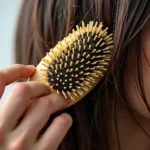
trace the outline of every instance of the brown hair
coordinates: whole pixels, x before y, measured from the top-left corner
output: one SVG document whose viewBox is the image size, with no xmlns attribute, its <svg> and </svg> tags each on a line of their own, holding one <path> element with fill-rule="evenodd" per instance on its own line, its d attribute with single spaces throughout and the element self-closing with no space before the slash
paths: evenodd
<svg viewBox="0 0 150 150">
<path fill-rule="evenodd" d="M 109 28 L 109 32 L 114 34 L 114 48 L 112 54 L 111 66 L 109 67 L 107 72 L 104 77 L 95 89 L 91 92 L 80 102 L 66 110 L 73 117 L 74 123 L 59 148 L 61 150 L 108 150 L 108 142 L 106 126 L 107 126 L 107 118 L 105 112 L 107 108 L 115 119 L 115 103 L 117 98 L 126 102 L 123 91 L 123 71 L 124 61 L 129 52 L 131 43 L 136 43 L 137 47 L 135 53 L 137 60 L 140 60 L 141 56 L 139 47 L 140 32 L 150 16 L 150 1 L 148 0 L 97 0 L 28 0 L 24 0 L 21 11 L 17 28 L 16 45 L 16 63 L 37 65 L 49 50 L 49 49 L 54 47 L 58 41 L 62 40 L 76 25 L 81 23 L 81 21 L 89 22 L 91 20 L 103 22 L 104 26 Z M 137 71 L 139 76 L 138 81 L 139 90 L 148 109 L 150 110 L 145 99 L 142 89 L 141 77 L 139 71 L 141 71 L 139 65 L 140 61 L 136 62 Z M 116 133 L 117 131 L 117 123 L 115 120 Z M 119 138 L 117 135 L 118 141 L 118 147 L 119 145 Z"/>
</svg>

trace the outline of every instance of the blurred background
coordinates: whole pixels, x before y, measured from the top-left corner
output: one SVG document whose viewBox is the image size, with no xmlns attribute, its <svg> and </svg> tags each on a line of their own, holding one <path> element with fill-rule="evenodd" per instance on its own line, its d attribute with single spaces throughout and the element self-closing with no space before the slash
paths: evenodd
<svg viewBox="0 0 150 150">
<path fill-rule="evenodd" d="M 0 0 L 0 69 L 8 66 L 14 63 L 14 53 L 13 55 L 14 47 L 14 38 L 16 25 L 18 17 L 21 4 L 21 0 Z M 5 89 L 5 92 L 3 96 L 0 101 L 0 105 L 1 104 L 8 93 L 11 87 L 11 85 Z"/>
</svg>

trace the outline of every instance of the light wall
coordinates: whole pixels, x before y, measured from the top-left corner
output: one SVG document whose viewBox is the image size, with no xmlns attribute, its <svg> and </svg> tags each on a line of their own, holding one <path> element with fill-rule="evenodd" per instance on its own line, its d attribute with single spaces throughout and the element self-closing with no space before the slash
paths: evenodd
<svg viewBox="0 0 150 150">
<path fill-rule="evenodd" d="M 13 56 L 14 56 L 13 52 L 14 48 L 14 38 L 16 23 L 18 16 L 20 8 L 21 2 L 21 0 L 0 0 L 0 69 L 12 65 L 10 64 L 14 63 Z M 1 103 L 5 98 L 9 91 L 11 87 L 12 86 L 8 86 L 6 89 L 4 94 L 0 102 Z"/>
</svg>

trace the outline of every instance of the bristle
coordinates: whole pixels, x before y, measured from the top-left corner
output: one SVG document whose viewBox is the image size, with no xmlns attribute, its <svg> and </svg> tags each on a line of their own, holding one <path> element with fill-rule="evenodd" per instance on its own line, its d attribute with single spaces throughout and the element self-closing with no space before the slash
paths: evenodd
<svg viewBox="0 0 150 150">
<path fill-rule="evenodd" d="M 50 60 L 53 60 L 48 52 L 46 53 Z"/>
<path fill-rule="evenodd" d="M 76 68 L 75 71 L 78 71 L 80 69 Z"/>
<path fill-rule="evenodd" d="M 104 42 L 100 45 L 101 48 L 104 44 L 105 46 L 105 42 Z"/>
<path fill-rule="evenodd" d="M 83 88 L 83 90 L 87 91 L 86 92 L 90 89 L 85 86 Z"/>
<path fill-rule="evenodd" d="M 89 63 L 90 65 L 90 61 L 89 61 L 85 63 L 88 65 Z"/>
<path fill-rule="evenodd" d="M 85 24 L 82 20 L 82 26 L 84 30 L 85 28 Z"/>
<path fill-rule="evenodd" d="M 83 21 L 81 26 L 76 25 L 76 31 L 74 28 L 69 35 L 60 42 L 52 49 L 51 48 L 49 54 L 48 52 L 46 58 L 42 59 L 42 64 L 45 68 L 41 69 L 43 76 L 43 80 L 48 82 L 51 88 L 55 89 L 57 94 L 61 93 L 65 98 L 69 98 L 74 101 L 81 96 L 86 92 L 90 91 L 96 83 L 97 79 L 102 77 L 107 69 L 110 60 L 111 50 L 113 47 L 113 34 L 108 34 L 108 28 L 102 29 L 104 24 L 100 23 L 91 21 L 86 26 Z"/>
<path fill-rule="evenodd" d="M 94 53 L 98 50 L 95 49 L 91 52 Z"/>
<path fill-rule="evenodd" d="M 85 46 L 85 39 L 83 39 L 83 43 Z"/>
<path fill-rule="evenodd" d="M 83 74 L 83 71 L 80 71 L 79 74 Z"/>
<path fill-rule="evenodd" d="M 70 78 L 69 81 L 72 81 L 72 78 Z M 71 82 L 71 84 L 72 84 L 72 83 Z"/>
<path fill-rule="evenodd" d="M 47 64 L 49 65 L 50 63 L 50 61 L 44 58 L 43 57 L 42 61 Z"/>
<path fill-rule="evenodd" d="M 63 64 L 63 60 L 61 59 L 60 58 L 60 63 Z"/>
<path fill-rule="evenodd" d="M 71 74 L 73 71 L 73 68 L 71 68 L 70 71 Z M 72 74 L 71 77 L 75 76 Z"/>
<path fill-rule="evenodd" d="M 109 50 L 110 49 L 109 45 L 108 47 L 102 49 L 102 51 Z"/>
<path fill-rule="evenodd" d="M 89 36 L 87 42 L 89 43 L 90 42 L 90 38 Z"/>
<path fill-rule="evenodd" d="M 79 60 L 77 60 L 75 64 L 77 65 L 79 62 Z"/>
<path fill-rule="evenodd" d="M 57 71 L 58 69 L 58 64 L 55 64 L 55 67 Z"/>
<path fill-rule="evenodd" d="M 97 38 L 97 35 L 95 35 L 94 40 L 94 42 Z"/>
<path fill-rule="evenodd" d="M 51 52 L 49 53 L 52 58 L 55 59 L 55 55 Z M 52 51 L 52 50 L 51 49 L 51 51 Z"/>
<path fill-rule="evenodd" d="M 71 56 L 72 60 L 74 60 L 74 54 L 73 52 Z"/>
<path fill-rule="evenodd" d="M 65 56 L 65 60 L 67 63 L 68 59 L 68 56 Z"/>
<path fill-rule="evenodd" d="M 78 47 L 80 44 L 80 40 L 78 40 Z"/>
<path fill-rule="evenodd" d="M 81 51 L 81 45 L 79 45 L 79 49 L 77 50 Z"/>
<path fill-rule="evenodd" d="M 78 97 L 77 93 L 73 91 L 71 92 L 77 97 Z"/>
<path fill-rule="evenodd" d="M 69 71 L 69 69 L 67 69 L 66 72 L 67 74 Z"/>
<path fill-rule="evenodd" d="M 67 63 L 65 63 L 64 66 L 64 68 L 67 68 Z"/>
<path fill-rule="evenodd" d="M 47 68 L 49 67 L 49 65 L 44 63 L 42 63 L 43 66 Z"/>
<path fill-rule="evenodd" d="M 57 70 L 54 70 L 55 74 L 57 74 Z"/>
<path fill-rule="evenodd" d="M 76 91 L 80 96 L 84 95 L 82 93 L 84 92 L 81 90 L 76 90 Z"/>
<path fill-rule="evenodd" d="M 103 50 L 99 49 L 101 50 L 97 50 L 96 53 L 99 53 Z"/>
<path fill-rule="evenodd" d="M 73 61 L 70 61 L 70 68 L 73 64 Z"/>
<path fill-rule="evenodd" d="M 90 54 L 89 54 L 85 57 L 88 58 L 90 57 Z"/>
<path fill-rule="evenodd" d="M 89 36 L 89 24 L 87 24 L 87 32 L 85 32 L 87 37 Z"/>
<path fill-rule="evenodd" d="M 72 97 L 70 92 L 68 90 L 67 92 L 68 94 L 73 101 L 73 97 Z"/>
<path fill-rule="evenodd" d="M 93 46 L 89 45 L 89 50 L 91 50 L 91 47 Z"/>
<path fill-rule="evenodd" d="M 82 56 L 84 57 L 86 54 L 86 52 L 84 52 Z"/>
<path fill-rule="evenodd" d="M 47 71 L 47 69 L 42 69 L 41 67 L 40 71 L 48 72 Z"/>
<path fill-rule="evenodd" d="M 88 78 L 87 79 L 86 77 L 85 82 L 86 80 L 91 82 L 94 83 L 95 83 L 95 80 L 92 80 Z"/>
<path fill-rule="evenodd" d="M 85 73 L 83 74 L 87 76 L 90 75 L 90 72 L 86 72 L 88 73 Z"/>
<path fill-rule="evenodd" d="M 101 38 L 96 44 L 96 47 L 99 46 L 100 42 L 104 39 Z"/>
<path fill-rule="evenodd" d="M 84 60 L 82 57 L 81 62 L 81 63 L 85 61 Z"/>
<path fill-rule="evenodd" d="M 57 94 L 59 94 L 59 90 L 57 90 Z"/>
<path fill-rule="evenodd" d="M 112 44 L 113 44 L 113 41 L 108 42 L 106 43 L 107 45 Z"/>
<path fill-rule="evenodd" d="M 78 77 L 78 74 L 76 74 L 75 77 Z"/>
<path fill-rule="evenodd" d="M 79 84 L 79 81 L 75 81 L 75 83 Z"/>
<path fill-rule="evenodd" d="M 85 69 L 85 70 L 89 70 L 91 68 L 88 67 L 86 68 Z"/>
<path fill-rule="evenodd" d="M 102 24 L 101 22 L 99 26 L 97 29 L 96 35 L 97 34 L 101 31 L 103 25 Z"/>
<path fill-rule="evenodd" d="M 77 83 L 81 86 L 84 86 L 84 84 L 79 82 Z"/>
<path fill-rule="evenodd" d="M 51 78 L 50 80 L 53 81 L 55 80 Z"/>
<path fill-rule="evenodd" d="M 83 82 L 83 83 L 88 86 L 91 87 L 90 82 L 86 81 Z"/>
<path fill-rule="evenodd" d="M 97 64 L 97 61 L 95 61 L 90 64 L 95 65 Z"/>
<path fill-rule="evenodd" d="M 59 61 L 58 57 L 54 58 L 56 59 L 57 63 L 59 63 Z"/>
<path fill-rule="evenodd" d="M 86 49 L 86 45 L 84 45 L 83 47 L 84 51 Z"/>
<path fill-rule="evenodd" d="M 107 53 L 110 53 L 110 50 L 102 52 L 105 54 Z"/>
<path fill-rule="evenodd" d="M 77 56 L 78 60 L 80 56 L 80 53 L 78 53 Z"/>
<path fill-rule="evenodd" d="M 62 64 L 59 64 L 59 67 L 61 71 L 62 69 Z"/>
<path fill-rule="evenodd" d="M 81 65 L 80 68 L 83 68 L 85 66 Z"/>
<path fill-rule="evenodd" d="M 73 47 L 72 50 L 73 56 L 75 52 L 75 49 Z"/>
<path fill-rule="evenodd" d="M 94 77 L 98 77 L 99 76 L 95 73 L 91 73 L 90 76 Z"/>
<path fill-rule="evenodd" d="M 77 86 L 76 85 L 77 89 L 81 89 L 81 86 Z"/>
<path fill-rule="evenodd" d="M 66 94 L 62 89 L 62 93 L 65 98 L 67 98 Z"/>
</svg>

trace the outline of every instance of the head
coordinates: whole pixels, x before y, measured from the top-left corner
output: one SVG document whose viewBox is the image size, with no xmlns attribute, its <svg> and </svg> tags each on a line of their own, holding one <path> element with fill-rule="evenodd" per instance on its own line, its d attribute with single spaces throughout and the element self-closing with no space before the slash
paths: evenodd
<svg viewBox="0 0 150 150">
<path fill-rule="evenodd" d="M 150 119 L 150 97 L 149 93 L 150 87 L 149 80 L 150 72 L 150 51 L 149 53 L 150 45 L 150 1 L 148 0 L 143 1 L 139 0 L 134 1 L 130 0 L 86 0 L 47 0 L 43 1 L 37 0 L 28 0 L 28 3 L 24 0 L 21 11 L 18 24 L 16 38 L 16 63 L 29 64 L 37 65 L 47 52 L 56 45 L 58 41 L 62 40 L 76 25 L 81 23 L 81 21 L 89 22 L 91 20 L 101 22 L 103 22 L 104 26 L 109 28 L 108 32 L 113 33 L 114 43 L 110 65 L 105 75 L 98 85 L 85 97 L 75 105 L 65 110 L 72 115 L 74 121 L 73 125 L 59 148 L 61 150 L 71 149 L 72 150 L 76 149 L 89 150 L 93 149 L 96 150 L 108 150 L 106 123 L 107 125 L 107 115 L 115 116 L 114 112 L 117 101 L 121 101 L 128 108 L 148 119 Z"/>
</svg>

